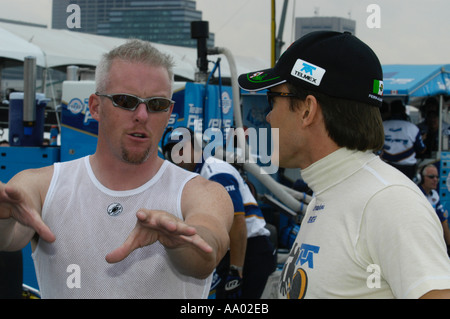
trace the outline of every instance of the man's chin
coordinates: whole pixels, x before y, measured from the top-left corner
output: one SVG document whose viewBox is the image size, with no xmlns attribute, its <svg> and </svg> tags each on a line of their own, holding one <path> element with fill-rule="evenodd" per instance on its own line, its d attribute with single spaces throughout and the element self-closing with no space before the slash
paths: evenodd
<svg viewBox="0 0 450 319">
<path fill-rule="evenodd" d="M 143 163 L 147 161 L 149 157 L 149 150 L 144 151 L 146 152 L 139 152 L 141 153 L 134 152 L 124 151 L 122 155 L 122 157 L 123 161 L 129 164 L 138 165 Z"/>
</svg>

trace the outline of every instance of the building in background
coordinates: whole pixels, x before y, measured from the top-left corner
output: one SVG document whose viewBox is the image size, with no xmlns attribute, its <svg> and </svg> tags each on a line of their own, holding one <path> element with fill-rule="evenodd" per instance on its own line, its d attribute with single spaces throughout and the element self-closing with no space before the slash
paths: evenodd
<svg viewBox="0 0 450 319">
<path fill-rule="evenodd" d="M 69 4 L 77 4 L 80 8 L 81 18 L 81 28 L 74 28 L 69 30 L 107 36 L 126 38 L 131 37 L 158 43 L 196 48 L 197 40 L 191 39 L 190 26 L 192 21 L 202 20 L 202 12 L 196 9 L 196 2 L 192 0 L 79 0 L 53 0 L 52 23 L 52 28 L 59 29 L 67 29 L 67 19 L 71 13 L 66 12 Z M 214 34 L 210 32 L 207 46 L 214 47 Z"/>
<path fill-rule="evenodd" d="M 308 33 L 315 31 L 320 31 L 324 30 L 327 31 L 350 32 L 355 35 L 356 27 L 356 21 L 350 19 L 335 17 L 297 17 L 295 20 L 295 40 L 303 36 Z"/>
</svg>

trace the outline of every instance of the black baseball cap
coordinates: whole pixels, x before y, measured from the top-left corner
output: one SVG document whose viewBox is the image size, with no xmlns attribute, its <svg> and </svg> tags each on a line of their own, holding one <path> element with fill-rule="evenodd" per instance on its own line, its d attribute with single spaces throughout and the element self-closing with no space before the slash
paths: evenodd
<svg viewBox="0 0 450 319">
<path fill-rule="evenodd" d="M 284 52 L 273 68 L 266 69 L 240 75 L 238 79 L 239 86 L 243 89 L 249 91 L 260 91 L 287 82 L 301 87 L 308 90 L 320 92 L 334 97 L 357 101 L 380 107 L 382 103 L 383 87 L 383 77 L 382 68 L 378 58 L 370 47 L 349 32 L 317 31 L 307 34 L 296 41 Z"/>
</svg>

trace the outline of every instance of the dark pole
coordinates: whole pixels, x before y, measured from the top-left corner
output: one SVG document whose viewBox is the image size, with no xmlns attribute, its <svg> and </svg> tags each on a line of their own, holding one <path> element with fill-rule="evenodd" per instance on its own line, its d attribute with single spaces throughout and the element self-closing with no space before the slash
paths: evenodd
<svg viewBox="0 0 450 319">
<path fill-rule="evenodd" d="M 207 40 L 209 37 L 209 25 L 208 21 L 192 21 L 191 24 L 191 38 L 197 39 L 197 50 L 198 54 L 197 61 L 198 72 L 196 74 L 196 82 L 206 82 L 208 74 L 207 46 Z"/>
</svg>

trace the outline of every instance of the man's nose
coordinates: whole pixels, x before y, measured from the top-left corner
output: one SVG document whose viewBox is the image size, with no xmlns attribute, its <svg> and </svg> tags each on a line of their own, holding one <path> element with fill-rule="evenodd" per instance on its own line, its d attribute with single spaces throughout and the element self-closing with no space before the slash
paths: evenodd
<svg viewBox="0 0 450 319">
<path fill-rule="evenodd" d="M 140 103 L 134 112 L 134 116 L 135 116 L 137 120 L 143 120 L 147 118 L 148 118 L 148 114 L 147 107 L 145 103 Z"/>
</svg>

